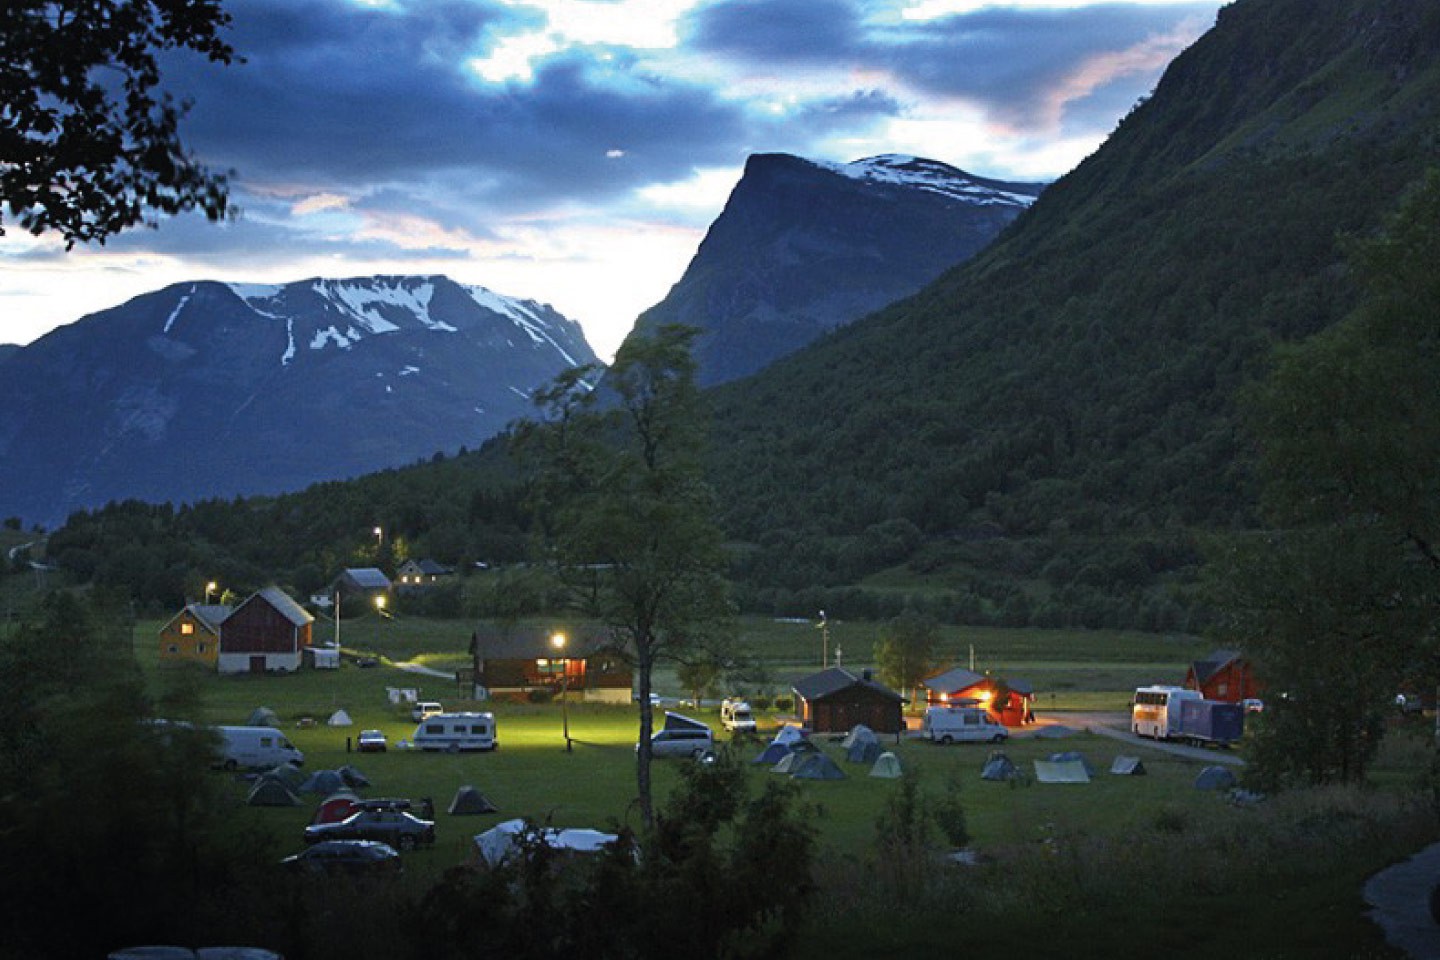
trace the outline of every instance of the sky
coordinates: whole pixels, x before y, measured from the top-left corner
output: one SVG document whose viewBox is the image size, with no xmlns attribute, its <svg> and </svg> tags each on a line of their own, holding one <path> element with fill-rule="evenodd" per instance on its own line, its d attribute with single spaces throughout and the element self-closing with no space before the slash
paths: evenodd
<svg viewBox="0 0 1440 960">
<path fill-rule="evenodd" d="M 230 0 L 228 40 L 245 62 L 226 67 L 178 53 L 164 59 L 168 89 L 194 104 L 180 131 L 188 149 L 214 170 L 232 171 L 231 198 L 241 216 L 220 226 L 186 215 L 66 253 L 56 237 L 32 238 L 7 218 L 0 244 L 0 343 L 29 343 L 54 327 L 166 285 L 200 279 L 271 283 L 380 274 L 442 274 L 504 294 L 548 303 L 581 324 L 596 353 L 608 360 L 642 311 L 660 301 L 681 275 L 753 153 L 782 152 L 835 163 L 895 152 L 940 160 L 981 177 L 1051 181 L 1087 157 L 1154 86 L 1168 62 L 1213 25 L 1221 0 L 298 0 Z"/>
</svg>

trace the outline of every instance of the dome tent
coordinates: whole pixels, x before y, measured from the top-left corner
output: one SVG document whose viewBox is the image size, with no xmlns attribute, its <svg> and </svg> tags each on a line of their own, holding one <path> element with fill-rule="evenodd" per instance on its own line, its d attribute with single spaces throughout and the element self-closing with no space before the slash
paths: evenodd
<svg viewBox="0 0 1440 960">
<path fill-rule="evenodd" d="M 881 754 L 876 760 L 870 771 L 869 776 L 878 778 L 891 779 L 899 778 L 902 774 L 902 770 L 898 757 L 893 753 L 888 751 Z"/>
<path fill-rule="evenodd" d="M 462 786 L 458 789 L 446 812 L 452 815 L 477 815 L 497 812 L 498 808 L 475 787 L 467 784 Z"/>
</svg>

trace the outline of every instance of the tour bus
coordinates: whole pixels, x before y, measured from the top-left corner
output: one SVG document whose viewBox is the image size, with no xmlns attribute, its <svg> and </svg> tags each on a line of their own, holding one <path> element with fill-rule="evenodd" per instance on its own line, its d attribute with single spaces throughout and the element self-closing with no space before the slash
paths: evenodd
<svg viewBox="0 0 1440 960">
<path fill-rule="evenodd" d="M 422 750 L 457 752 L 463 750 L 494 750 L 497 746 L 495 716 L 489 712 L 449 712 L 432 715 L 421 722 L 414 733 L 413 742 L 415 747 Z"/>
<path fill-rule="evenodd" d="M 1158 739 L 1167 739 L 1183 730 L 1181 708 L 1182 701 L 1203 699 L 1201 692 L 1174 686 L 1157 685 L 1136 688 L 1132 709 L 1132 732 L 1137 735 Z"/>
</svg>

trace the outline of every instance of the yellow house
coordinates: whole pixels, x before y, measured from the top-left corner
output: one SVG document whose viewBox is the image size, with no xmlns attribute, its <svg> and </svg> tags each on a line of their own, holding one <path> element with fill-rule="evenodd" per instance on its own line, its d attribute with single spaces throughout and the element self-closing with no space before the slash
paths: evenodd
<svg viewBox="0 0 1440 960">
<path fill-rule="evenodd" d="M 196 604 L 188 605 L 163 626 L 159 633 L 161 662 L 193 662 L 216 666 L 219 651 L 220 625 L 233 609 L 229 606 Z"/>
</svg>

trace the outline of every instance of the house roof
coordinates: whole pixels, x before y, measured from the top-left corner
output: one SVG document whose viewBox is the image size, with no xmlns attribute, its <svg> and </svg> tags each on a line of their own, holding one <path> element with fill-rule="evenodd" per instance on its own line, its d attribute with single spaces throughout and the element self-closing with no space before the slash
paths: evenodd
<svg viewBox="0 0 1440 960">
<path fill-rule="evenodd" d="M 955 667 L 920 681 L 921 685 L 935 692 L 950 695 L 969 688 L 985 680 L 985 676 L 963 668 Z"/>
<path fill-rule="evenodd" d="M 359 588 L 368 590 L 372 589 L 387 590 L 391 588 L 391 582 L 384 572 L 377 568 L 347 568 L 343 570 L 337 581 L 344 581 Z"/>
<path fill-rule="evenodd" d="M 594 635 L 568 635 L 564 648 L 557 650 L 552 641 L 556 630 L 531 627 L 525 627 L 504 631 L 481 627 L 475 631 L 478 657 L 485 659 L 571 658 L 576 659 L 596 654 L 609 645 L 606 637 Z"/>
<path fill-rule="evenodd" d="M 792 686 L 797 695 L 808 701 L 813 701 L 827 697 L 856 686 L 861 686 L 899 701 L 904 701 L 903 697 L 879 683 L 867 677 L 859 677 L 841 667 L 831 667 L 796 681 Z"/>
<path fill-rule="evenodd" d="M 408 563 L 416 568 L 425 575 L 438 576 L 446 575 L 452 572 L 451 568 L 443 565 L 431 559 L 427 558 L 416 561 L 409 561 Z"/>
<path fill-rule="evenodd" d="M 1219 650 L 1214 652 L 1205 660 L 1192 662 L 1191 669 L 1195 675 L 1197 684 L 1203 684 L 1207 682 L 1227 666 L 1240 658 L 1240 652 L 1232 650 Z"/>
<path fill-rule="evenodd" d="M 260 590 L 244 603 L 248 603 L 257 597 L 261 597 L 293 624 L 297 626 L 304 626 L 312 622 L 314 618 L 286 593 L 278 587 L 270 586 Z"/>
<path fill-rule="evenodd" d="M 235 609 L 227 605 L 190 603 L 170 618 L 161 628 L 162 633 L 184 614 L 188 612 L 210 630 L 217 633 L 219 625 Z"/>
</svg>

